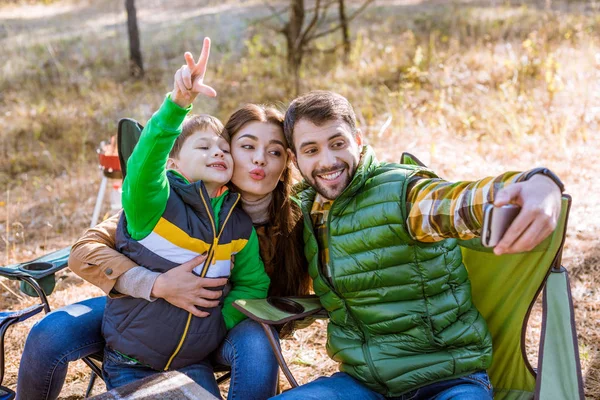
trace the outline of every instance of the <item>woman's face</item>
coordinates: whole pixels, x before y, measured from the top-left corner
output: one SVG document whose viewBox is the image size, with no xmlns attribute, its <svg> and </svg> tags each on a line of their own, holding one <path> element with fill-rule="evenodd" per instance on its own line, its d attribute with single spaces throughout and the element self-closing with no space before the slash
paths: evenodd
<svg viewBox="0 0 600 400">
<path fill-rule="evenodd" d="M 287 147 L 281 127 L 271 123 L 254 121 L 247 124 L 232 137 L 231 144 L 231 153 L 235 165 L 231 181 L 239 190 L 244 200 L 253 201 L 259 200 L 274 190 L 288 163 Z"/>
</svg>

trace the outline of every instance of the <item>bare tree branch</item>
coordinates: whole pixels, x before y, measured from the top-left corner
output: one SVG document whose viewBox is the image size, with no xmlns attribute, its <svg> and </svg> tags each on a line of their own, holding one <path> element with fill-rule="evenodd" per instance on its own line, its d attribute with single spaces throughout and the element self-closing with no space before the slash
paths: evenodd
<svg viewBox="0 0 600 400">
<path fill-rule="evenodd" d="M 266 18 L 264 18 L 265 21 L 272 18 L 277 18 L 281 23 L 285 25 L 286 21 L 281 17 L 282 14 L 288 11 L 288 7 L 285 8 L 279 11 L 275 9 L 272 5 L 270 5 L 268 0 L 264 0 L 263 2 L 268 9 L 272 12 L 272 14 Z"/>
<path fill-rule="evenodd" d="M 331 6 L 335 4 L 336 0 L 334 0 L 327 3 L 322 6 L 322 10 L 321 16 L 314 29 L 316 30 L 322 27 L 323 24 L 327 22 L 327 15 Z"/>
<path fill-rule="evenodd" d="M 334 27 L 327 30 L 316 33 L 308 38 L 307 41 L 309 41 L 325 36 L 334 32 L 342 28 L 342 24 L 339 24 L 335 26 Z M 375 0 L 366 0 L 359 9 L 347 18 L 347 22 L 351 21 L 366 9 L 367 6 Z"/>
<path fill-rule="evenodd" d="M 299 38 L 300 42 L 299 44 L 302 46 L 306 44 L 310 39 L 310 34 L 313 29 L 318 21 L 319 17 L 320 5 L 320 0 L 316 0 L 315 9 L 315 11 L 312 19 L 307 27 L 303 33 Z"/>
</svg>

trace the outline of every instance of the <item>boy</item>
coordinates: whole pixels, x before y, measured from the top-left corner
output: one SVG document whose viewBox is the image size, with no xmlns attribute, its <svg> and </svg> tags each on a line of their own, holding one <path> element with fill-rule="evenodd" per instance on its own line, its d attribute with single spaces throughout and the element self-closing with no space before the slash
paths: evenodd
<svg viewBox="0 0 600 400">
<path fill-rule="evenodd" d="M 219 120 L 207 115 L 194 116 L 184 120 L 196 95 L 201 92 L 214 96 L 214 90 L 202 83 L 208 57 L 210 42 L 206 39 L 198 65 L 186 52 L 187 65 L 176 72 L 173 91 L 149 121 L 128 163 L 127 175 L 123 185 L 123 200 L 124 212 L 119 223 L 116 241 L 117 249 L 141 265 L 158 272 L 164 272 L 201 254 L 206 254 L 206 261 L 193 270 L 198 276 L 212 278 L 231 277 L 232 289 L 224 301 L 223 307 L 203 310 L 208 316 L 200 318 L 161 299 L 150 302 L 143 299 L 124 297 L 108 300 L 102 328 L 106 343 L 104 372 L 107 388 L 114 388 L 162 370 L 180 369 L 198 382 L 212 375 L 212 369 L 205 359 L 220 343 L 228 330 L 245 317 L 230 305 L 237 298 L 266 298 L 269 280 L 259 255 L 258 241 L 250 218 L 237 206 L 239 195 L 230 193 L 224 185 L 232 178 L 233 161 L 229 149 L 229 138 L 223 136 L 223 126 Z M 231 258 L 236 254 L 236 268 L 231 270 Z M 190 90 L 183 86 L 191 81 Z"/>
</svg>

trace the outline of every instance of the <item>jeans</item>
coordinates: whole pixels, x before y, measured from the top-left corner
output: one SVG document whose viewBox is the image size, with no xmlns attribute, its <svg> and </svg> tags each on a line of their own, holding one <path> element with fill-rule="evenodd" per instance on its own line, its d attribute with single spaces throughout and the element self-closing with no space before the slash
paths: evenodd
<svg viewBox="0 0 600 400">
<path fill-rule="evenodd" d="M 260 324 L 247 318 L 238 324 L 229 332 L 219 348 L 215 351 L 213 359 L 216 364 L 230 366 L 232 375 L 227 400 L 253 400 L 266 399 L 276 394 L 278 375 L 278 364 L 265 334 Z"/>
<path fill-rule="evenodd" d="M 104 352 L 103 373 L 103 377 L 108 390 L 110 390 L 144 378 L 156 374 L 160 372 L 130 360 L 106 346 Z M 200 362 L 177 370 L 186 375 L 199 385 L 215 396 L 220 397 L 220 392 L 214 376 L 213 367 L 207 359 Z"/>
<path fill-rule="evenodd" d="M 95 353 L 101 353 L 104 347 L 104 339 L 101 333 L 101 326 L 106 300 L 104 296 L 69 305 L 51 312 L 33 326 L 27 338 L 21 359 L 18 376 L 17 387 L 17 400 L 43 400 L 54 399 L 58 397 L 66 376 L 69 362 L 77 360 Z"/>
<path fill-rule="evenodd" d="M 106 297 L 98 297 L 63 307 L 50 313 L 33 326 L 28 336 L 22 356 L 19 371 L 17 386 L 17 400 L 45 400 L 58 398 L 67 373 L 68 363 L 95 353 L 102 353 L 105 343 L 101 333 L 101 325 L 106 301 Z M 216 350 L 213 359 L 220 364 L 231 366 L 232 374 L 228 399 L 254 399 L 267 398 L 274 395 L 277 382 L 277 364 L 261 326 L 253 321 L 245 320 L 229 331 L 222 345 Z"/>
<path fill-rule="evenodd" d="M 388 398 L 367 388 L 349 375 L 341 372 L 336 373 L 330 377 L 321 377 L 314 381 L 284 393 L 274 398 L 278 400 L 345 399 L 384 400 L 423 400 L 427 399 L 440 400 L 492 400 L 493 396 L 492 386 L 485 371 L 480 371 L 464 377 L 434 383 L 396 397 Z"/>
</svg>

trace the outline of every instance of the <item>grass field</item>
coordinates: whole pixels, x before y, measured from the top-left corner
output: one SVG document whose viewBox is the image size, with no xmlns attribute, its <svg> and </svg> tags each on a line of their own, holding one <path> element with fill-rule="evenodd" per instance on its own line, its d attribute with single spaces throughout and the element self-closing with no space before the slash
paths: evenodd
<svg viewBox="0 0 600 400">
<path fill-rule="evenodd" d="M 591 180 L 599 174 L 600 142 L 600 1 L 540 1 L 536 2 L 379 0 L 352 26 L 353 50 L 346 64 L 339 53 L 310 54 L 302 71 L 302 89 L 332 89 L 348 97 L 355 107 L 360 125 L 381 159 L 396 160 L 404 150 L 413 153 L 445 179 L 470 179 L 543 165 L 559 173 L 573 199 L 563 264 L 570 270 L 587 398 L 600 399 L 600 239 L 600 192 Z M 95 152 L 97 144 L 115 133 L 117 119 L 127 116 L 146 122 L 172 84 L 172 74 L 182 63 L 184 50 L 199 52 L 203 35 L 214 39 L 207 81 L 220 93 L 216 100 L 197 100 L 195 108 L 224 118 L 243 102 L 272 102 L 282 107 L 293 97 L 292 86 L 286 73 L 284 40 L 254 21 L 270 13 L 262 1 L 152 0 L 137 3 L 146 73 L 145 80 L 135 81 L 128 74 L 125 14 L 122 1 L 60 0 L 41 2 L 4 2 L 0 6 L 0 45 L 3 51 L 0 80 L 0 238 L 0 258 L 3 264 L 23 261 L 73 243 L 89 224 L 100 179 Z M 337 370 L 324 351 L 324 326 L 316 324 L 283 342 L 283 349 L 302 383 Z M 52 302 L 54 308 L 101 293 L 70 272 L 61 273 Z M 9 330 L 6 340 L 8 359 L 6 383 L 14 388 L 22 346 L 34 319 Z M 62 393 L 65 398 L 82 398 L 89 372 L 81 362 L 72 364 Z M 0 310 L 33 303 L 19 294 L 13 282 L 1 280 Z M 532 317 L 529 339 L 531 357 L 540 325 L 539 311 Z M 335 38 L 324 38 L 317 46 L 331 48 Z"/>
</svg>

